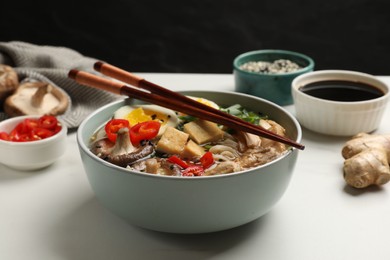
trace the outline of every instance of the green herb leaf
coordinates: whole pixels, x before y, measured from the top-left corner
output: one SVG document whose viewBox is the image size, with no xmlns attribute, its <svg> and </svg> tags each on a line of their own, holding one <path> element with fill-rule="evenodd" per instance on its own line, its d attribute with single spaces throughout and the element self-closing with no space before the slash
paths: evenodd
<svg viewBox="0 0 390 260">
<path fill-rule="evenodd" d="M 260 113 L 258 113 L 251 111 L 249 111 L 243 107 L 239 104 L 235 104 L 227 108 L 221 108 L 221 111 L 223 111 L 232 115 L 236 116 L 241 119 L 250 123 L 258 125 L 260 120 L 260 119 L 264 119 L 268 118 Z"/>
</svg>

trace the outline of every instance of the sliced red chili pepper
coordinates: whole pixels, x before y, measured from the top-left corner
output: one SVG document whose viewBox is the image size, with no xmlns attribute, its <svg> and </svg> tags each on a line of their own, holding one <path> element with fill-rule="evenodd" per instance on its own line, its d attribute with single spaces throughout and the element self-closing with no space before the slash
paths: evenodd
<svg viewBox="0 0 390 260">
<path fill-rule="evenodd" d="M 57 124 L 57 125 L 53 131 L 54 135 L 55 134 L 61 131 L 62 128 L 60 124 Z"/>
<path fill-rule="evenodd" d="M 43 128 L 41 128 L 37 127 L 32 130 L 30 134 L 30 138 L 33 140 L 38 140 L 47 138 L 53 136 L 54 134 L 53 132 L 47 129 Z"/>
<path fill-rule="evenodd" d="M 113 142 L 115 142 L 117 137 L 117 133 L 119 129 L 124 128 L 130 128 L 129 121 L 125 119 L 113 119 L 109 121 L 108 121 L 105 126 L 105 131 L 109 140 Z"/>
<path fill-rule="evenodd" d="M 10 141 L 18 141 L 19 139 L 20 134 L 14 129 L 10 132 L 9 137 Z"/>
<path fill-rule="evenodd" d="M 23 120 L 22 122 L 18 123 L 11 132 L 9 136 L 11 141 L 23 141 L 27 139 L 28 133 L 29 132 Z"/>
<path fill-rule="evenodd" d="M 33 118 L 27 118 L 25 119 L 14 127 L 8 136 L 8 141 L 20 142 L 24 142 L 44 139 L 53 135 L 59 132 L 62 128 L 58 121 L 56 117 L 52 116 L 45 115 L 37 119 Z M 0 138 L 6 138 L 5 132 Z"/>
<path fill-rule="evenodd" d="M 35 127 L 38 127 L 51 130 L 55 130 L 58 124 L 58 121 L 56 117 L 51 115 L 43 115 L 45 116 L 41 116 L 38 120 L 38 125 Z"/>
<path fill-rule="evenodd" d="M 28 133 L 29 131 L 29 130 L 26 124 L 25 125 L 25 120 L 23 121 L 16 125 L 17 126 L 13 129 L 19 133 Z"/>
<path fill-rule="evenodd" d="M 182 172 L 182 176 L 201 176 L 204 172 L 204 170 L 202 166 L 195 165 L 191 165 Z"/>
<path fill-rule="evenodd" d="M 152 139 L 157 136 L 158 133 L 161 125 L 159 122 L 155 121 L 146 121 L 137 124 L 130 129 L 130 136 L 132 144 L 137 146 L 143 140 L 148 140 Z"/>
<path fill-rule="evenodd" d="M 170 157 L 167 160 L 172 163 L 174 163 L 178 165 L 184 169 L 188 168 L 190 166 L 187 163 L 178 157 L 174 155 Z"/>
<path fill-rule="evenodd" d="M 9 141 L 10 139 L 9 134 L 5 132 L 0 132 L 0 139 L 2 140 Z"/>
<path fill-rule="evenodd" d="M 25 129 L 26 131 L 30 131 L 35 128 L 38 127 L 39 123 L 39 119 L 28 118 L 23 121 L 23 122 L 25 125 Z"/>
<path fill-rule="evenodd" d="M 206 152 L 200 159 L 200 161 L 204 169 L 205 169 L 209 168 L 213 163 L 214 165 L 214 161 L 213 154 L 210 152 Z"/>
<path fill-rule="evenodd" d="M 33 138 L 33 136 L 28 133 L 24 133 L 19 135 L 18 136 L 18 140 L 15 141 L 20 142 L 30 142 L 28 141 L 40 140 L 38 139 Z"/>
</svg>

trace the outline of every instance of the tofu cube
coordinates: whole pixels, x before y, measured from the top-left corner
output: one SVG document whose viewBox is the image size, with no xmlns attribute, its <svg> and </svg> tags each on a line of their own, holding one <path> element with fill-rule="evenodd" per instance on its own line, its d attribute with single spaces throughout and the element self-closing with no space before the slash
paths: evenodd
<svg viewBox="0 0 390 260">
<path fill-rule="evenodd" d="M 193 121 L 188 123 L 184 125 L 184 132 L 186 132 L 190 137 L 193 140 L 198 144 L 204 144 L 210 142 L 216 141 L 222 138 L 224 134 L 224 132 L 219 128 L 217 124 L 212 122 L 198 119 L 198 120 Z"/>
<path fill-rule="evenodd" d="M 161 137 L 161 138 L 158 142 L 156 147 L 157 151 L 164 153 L 171 154 L 181 154 L 186 144 L 189 137 L 189 135 L 188 134 L 176 129 L 173 127 L 167 127 L 167 128 Z"/>
<path fill-rule="evenodd" d="M 190 139 L 185 146 L 182 152 L 181 157 L 188 159 L 191 159 L 200 158 L 205 152 L 204 148 L 200 146 Z"/>
</svg>

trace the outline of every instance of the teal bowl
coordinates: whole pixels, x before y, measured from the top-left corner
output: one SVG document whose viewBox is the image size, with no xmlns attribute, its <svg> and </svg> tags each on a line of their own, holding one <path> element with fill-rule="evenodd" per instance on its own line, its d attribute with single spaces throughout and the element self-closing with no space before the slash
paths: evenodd
<svg viewBox="0 0 390 260">
<path fill-rule="evenodd" d="M 282 106 L 294 104 L 291 92 L 291 84 L 294 78 L 302 74 L 313 71 L 314 67 L 314 62 L 309 56 L 295 52 L 283 50 L 258 50 L 241 54 L 234 59 L 233 64 L 233 71 L 235 83 L 235 90 L 238 92 L 244 93 L 263 98 Z M 244 64 L 251 61 L 258 61 L 273 62 L 280 59 L 289 60 L 299 65 L 301 69 L 286 73 L 270 73 L 252 72 L 239 68 Z"/>
<path fill-rule="evenodd" d="M 112 117 L 114 111 L 126 104 L 133 104 L 134 99 L 126 99 L 109 104 L 97 110 L 84 120 L 78 129 L 77 136 L 78 145 L 83 165 L 90 184 L 97 198 L 106 208 L 132 225 L 152 230 L 173 233 L 204 233 L 218 231 L 233 228 L 255 220 L 270 211 L 282 197 L 289 185 L 298 156 L 298 150 L 293 148 L 279 158 L 264 165 L 244 171 L 229 174 L 188 178 L 184 177 L 155 175 L 129 170 L 109 163 L 92 154 L 89 148 L 90 138 L 96 130 Z M 218 105 L 227 106 L 239 103 L 244 104 L 249 109 L 263 112 L 276 121 L 283 125 L 291 139 L 300 142 L 302 134 L 299 123 L 290 113 L 273 103 L 259 98 L 239 93 L 229 92 L 197 91 L 185 91 L 186 95 L 203 97 L 215 101 Z"/>
</svg>

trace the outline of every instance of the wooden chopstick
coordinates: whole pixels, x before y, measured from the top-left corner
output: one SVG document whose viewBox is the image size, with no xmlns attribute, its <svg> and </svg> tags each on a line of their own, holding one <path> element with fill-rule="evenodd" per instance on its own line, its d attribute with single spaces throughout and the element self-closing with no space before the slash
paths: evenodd
<svg viewBox="0 0 390 260">
<path fill-rule="evenodd" d="M 154 93 L 161 95 L 169 96 L 175 99 L 184 101 L 184 102 L 200 108 L 209 112 L 218 114 L 224 117 L 229 117 L 233 120 L 237 121 L 241 121 L 242 124 L 248 125 L 248 127 L 255 127 L 260 129 L 268 134 L 275 135 L 275 134 L 259 126 L 254 125 L 250 123 L 240 119 L 234 116 L 223 112 L 219 110 L 198 102 L 181 94 L 155 84 L 129 72 L 117 67 L 110 64 L 99 61 L 94 64 L 94 69 L 99 72 L 105 75 L 116 79 L 129 84 L 133 86 L 148 90 Z M 299 143 L 297 147 L 295 141 L 293 146 L 289 139 L 287 144 L 292 146 L 303 150 L 304 146 Z M 283 141 L 274 139 L 273 140 L 282 142 Z M 269 139 L 273 139 L 270 136 Z M 284 137 L 281 138 L 285 139 Z"/>
<path fill-rule="evenodd" d="M 94 64 L 94 69 L 99 72 L 107 76 L 111 77 L 139 88 L 148 90 L 153 93 L 169 97 L 173 99 L 180 100 L 188 104 L 195 106 L 212 113 L 218 114 L 224 117 L 229 117 L 235 120 L 241 120 L 243 124 L 248 124 L 253 125 L 232 115 L 213 108 L 188 97 L 177 92 L 172 91 L 168 89 L 155 84 L 129 72 L 109 64 L 99 61 Z"/>
<path fill-rule="evenodd" d="M 206 120 L 230 127 L 230 128 L 258 135 L 269 139 L 287 144 L 302 150 L 305 149 L 303 145 L 295 142 L 292 140 L 274 133 L 265 129 L 213 108 L 186 97 L 176 92 L 171 91 L 155 84 L 147 81 L 140 77 L 108 64 L 97 62 L 94 67 L 103 74 L 143 89 L 149 90 L 149 92 L 132 88 L 120 82 L 101 77 L 90 73 L 76 70 L 70 70 L 68 76 L 80 84 L 100 89 L 122 95 L 126 95 L 149 103 L 153 103 L 167 108 L 200 118 Z"/>
</svg>

